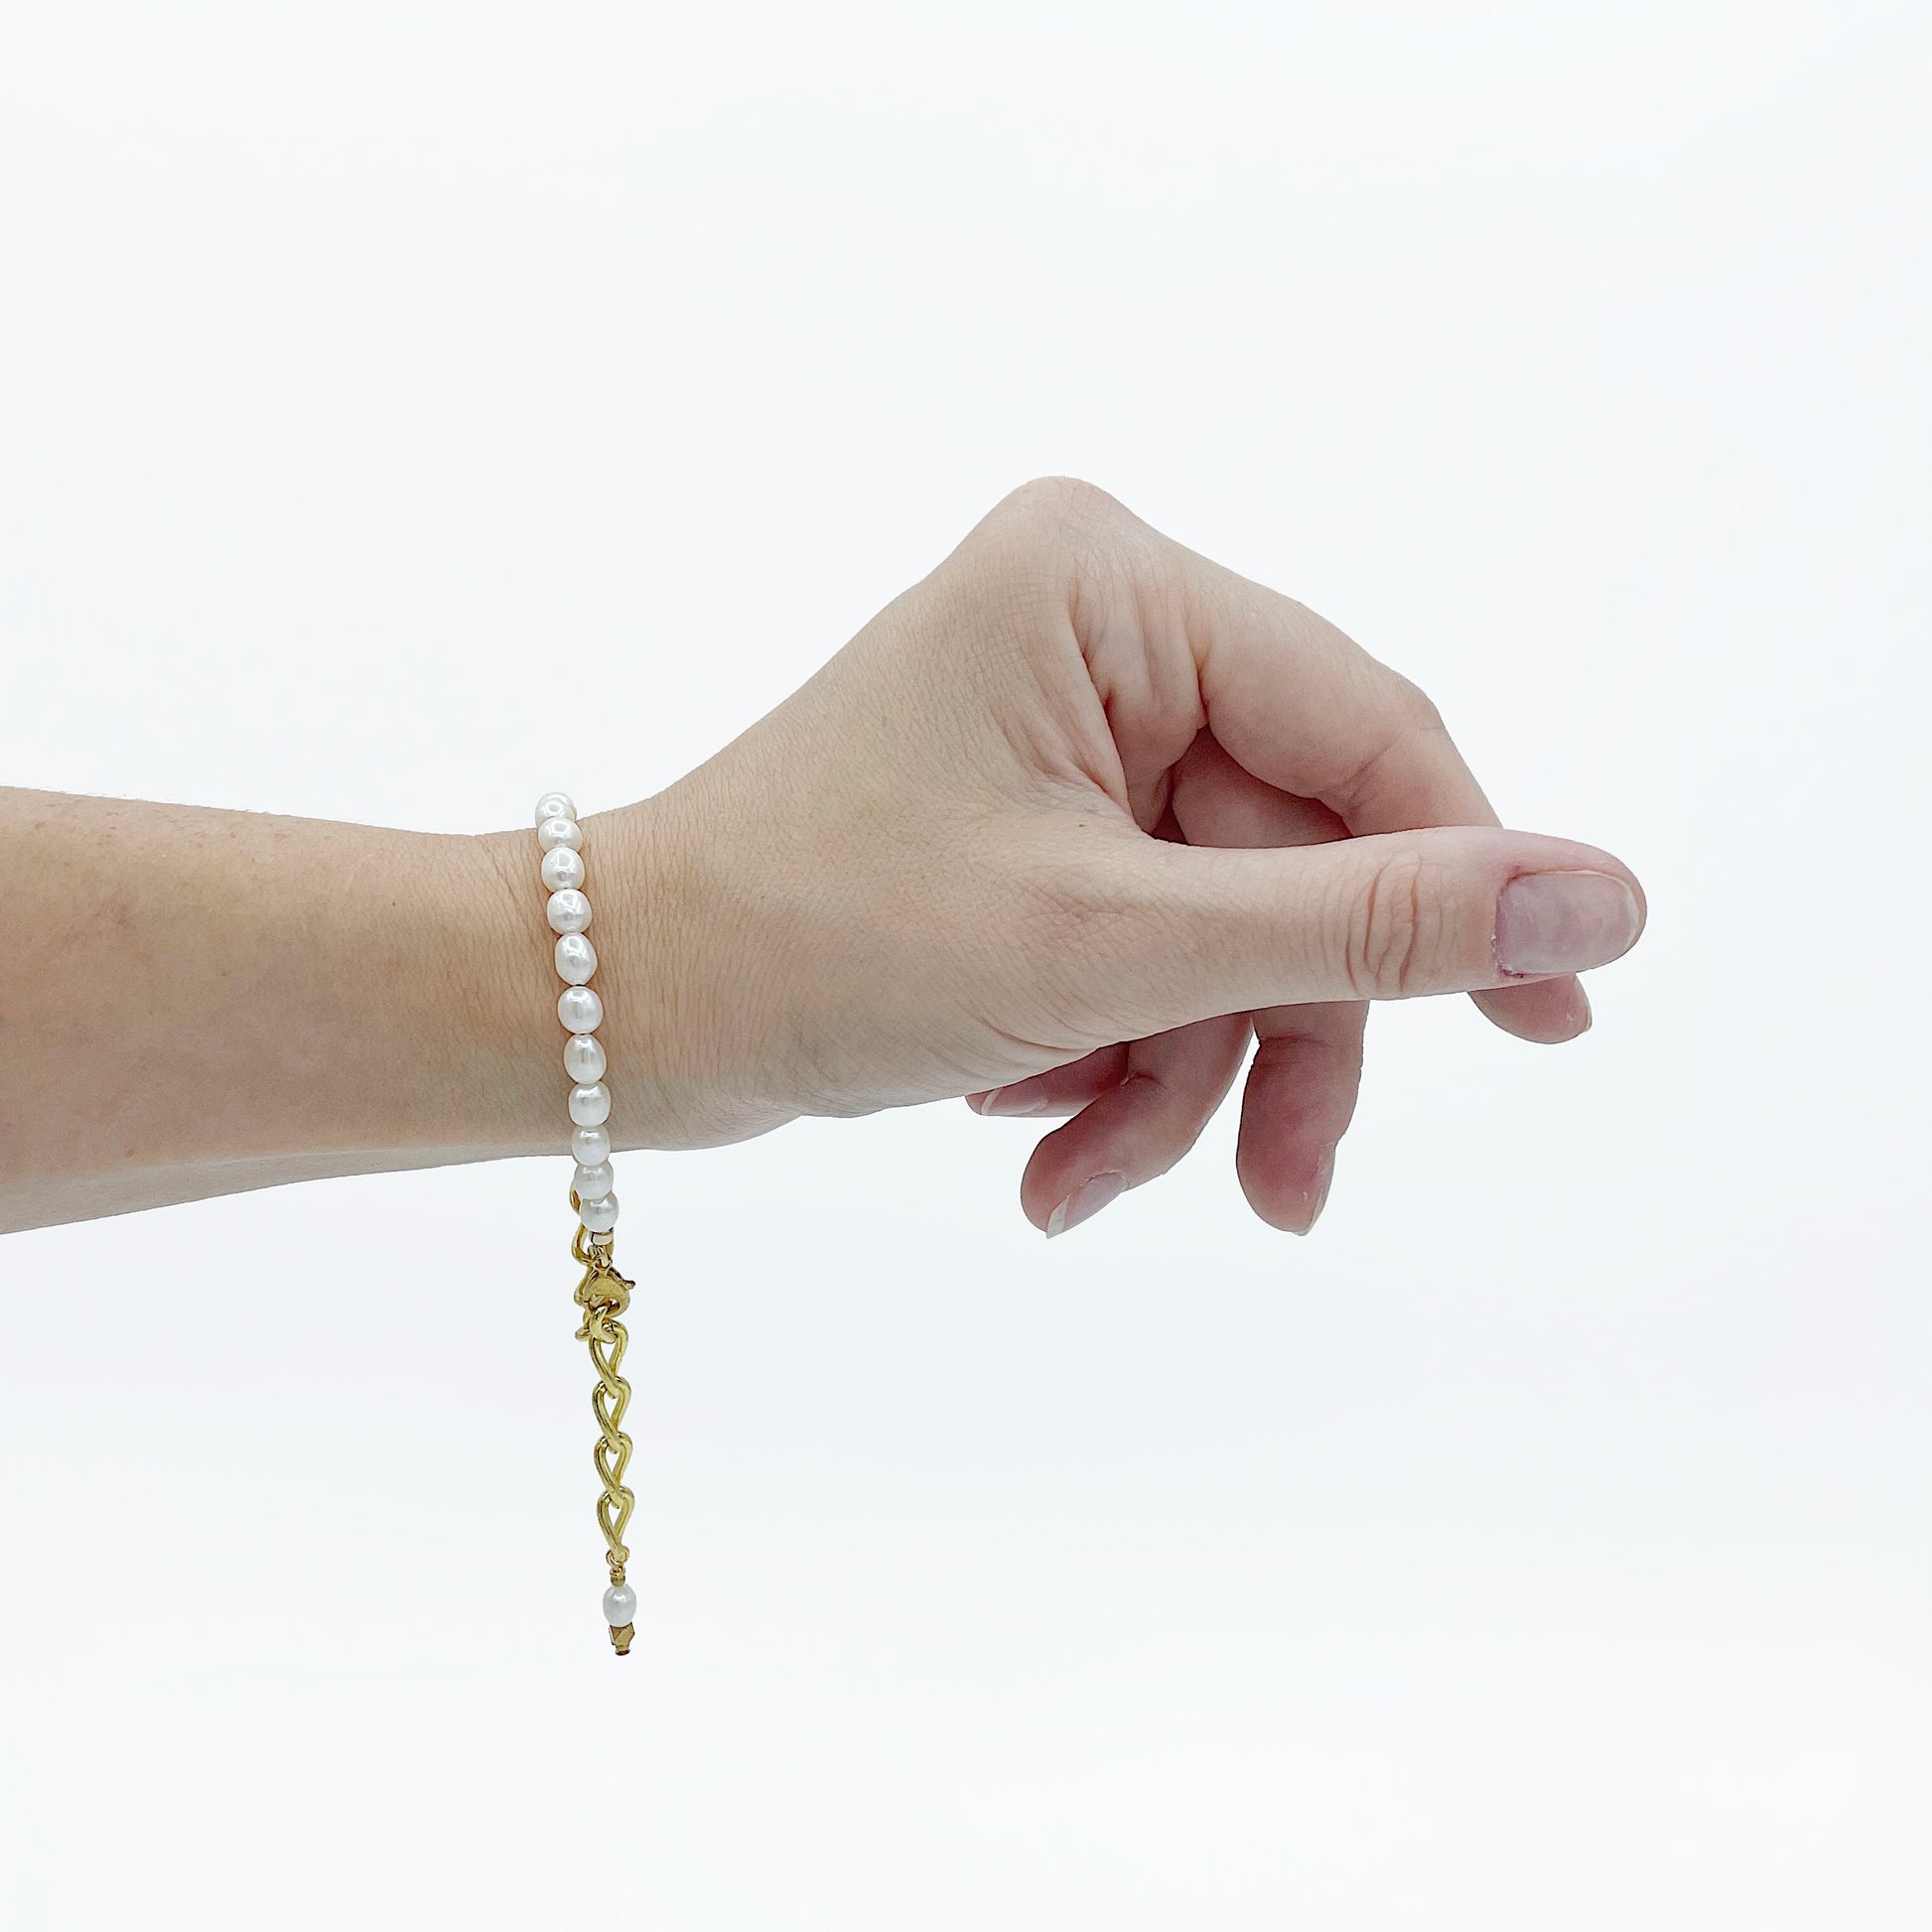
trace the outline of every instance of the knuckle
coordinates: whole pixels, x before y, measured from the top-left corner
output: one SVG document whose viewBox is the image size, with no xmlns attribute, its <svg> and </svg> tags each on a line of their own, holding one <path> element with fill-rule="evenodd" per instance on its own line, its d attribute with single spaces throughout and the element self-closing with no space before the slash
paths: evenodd
<svg viewBox="0 0 1932 1932">
<path fill-rule="evenodd" d="M 1054 475 L 1037 477 L 1018 486 L 1004 498 L 1000 507 L 1025 518 L 1058 528 L 1119 512 L 1122 508 L 1117 499 L 1099 486 L 1076 477 Z"/>
<path fill-rule="evenodd" d="M 1004 547 L 1042 563 L 1050 559 L 1065 560 L 1104 554 L 1136 520 L 1116 498 L 1096 485 L 1070 476 L 1039 477 L 1017 487 L 997 504 L 981 525 Z"/>
<path fill-rule="evenodd" d="M 1355 996 L 1362 999 L 1399 999 L 1429 989 L 1430 969 L 1442 951 L 1444 932 L 1438 897 L 1429 890 L 1428 863 L 1420 854 L 1404 853 L 1382 863 L 1358 890 L 1342 923 L 1345 950 L 1344 975 Z"/>
<path fill-rule="evenodd" d="M 1170 605 L 1174 601 L 1167 542 L 1115 496 L 1091 483 L 1063 475 L 1034 478 L 1007 494 L 981 522 L 969 543 L 984 575 L 1018 586 L 1023 597 L 1066 606 L 1128 612 L 1149 596 Z"/>
<path fill-rule="evenodd" d="M 1392 672 L 1392 711 L 1403 731 L 1408 734 L 1442 732 L 1446 727 L 1441 711 L 1426 691 L 1403 674 Z"/>
<path fill-rule="evenodd" d="M 1099 487 L 1075 478 L 1052 476 L 1033 479 L 1002 497 L 967 535 L 958 554 L 982 594 L 989 587 L 1029 614 L 1063 601 L 1070 583 L 1092 574 L 1112 551 L 1129 517 L 1122 504 Z"/>
<path fill-rule="evenodd" d="M 1339 774 L 1323 794 L 1344 817 L 1352 817 L 1377 782 L 1380 772 L 1407 750 L 1412 750 L 1418 740 L 1449 736 L 1440 709 L 1423 689 L 1399 673 L 1366 659 L 1373 681 L 1365 688 L 1384 725 L 1371 752 L 1351 761 L 1345 773 Z"/>
</svg>

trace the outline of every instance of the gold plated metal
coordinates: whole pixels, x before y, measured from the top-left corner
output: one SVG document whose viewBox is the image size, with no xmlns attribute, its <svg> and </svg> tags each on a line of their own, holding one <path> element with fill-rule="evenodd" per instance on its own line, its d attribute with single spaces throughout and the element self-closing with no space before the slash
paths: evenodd
<svg viewBox="0 0 1932 1932">
<path fill-rule="evenodd" d="M 611 1585 L 623 1585 L 628 1552 L 622 1538 L 634 1505 L 633 1491 L 622 1482 L 633 1446 L 621 1427 L 631 1388 L 620 1372 L 628 1339 L 621 1319 L 634 1285 L 616 1271 L 612 1258 L 613 1238 L 609 1233 L 593 1234 L 580 1224 L 571 1251 L 586 1270 L 574 1296 L 586 1314 L 576 1337 L 588 1343 L 597 1377 L 591 1404 L 600 1430 L 592 1453 L 603 1491 L 596 1504 L 597 1518 L 606 1544 Z M 634 1631 L 634 1623 L 609 1627 L 616 1654 L 627 1656 Z M 569 1194 L 573 1212 L 582 1205 L 574 1189 Z"/>
</svg>

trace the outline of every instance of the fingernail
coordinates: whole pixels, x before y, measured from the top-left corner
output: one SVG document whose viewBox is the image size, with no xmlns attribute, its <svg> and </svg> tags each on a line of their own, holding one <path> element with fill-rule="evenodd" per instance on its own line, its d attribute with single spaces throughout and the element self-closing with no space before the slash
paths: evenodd
<svg viewBox="0 0 1932 1932">
<path fill-rule="evenodd" d="M 1306 1223 L 1300 1231 L 1305 1235 L 1311 1231 L 1320 1215 L 1328 1197 L 1333 1176 L 1336 1149 L 1329 1146 L 1318 1162 L 1313 1182 L 1309 1195 L 1309 1206 Z"/>
<path fill-rule="evenodd" d="M 1620 956 L 1636 941 L 1642 921 L 1636 897 L 1620 880 L 1593 871 L 1531 874 L 1511 881 L 1500 894 L 1494 939 L 1497 964 L 1505 972 L 1522 975 L 1573 972 L 1603 964 Z"/>
<path fill-rule="evenodd" d="M 1012 1086 L 991 1090 L 982 1102 L 979 1111 L 982 1117 L 997 1116 L 1025 1116 L 1036 1114 L 1044 1110 L 1045 1098 L 1017 1093 Z"/>
<path fill-rule="evenodd" d="M 1090 1178 L 1051 1211 L 1044 1230 L 1048 1238 L 1057 1236 L 1097 1213 L 1119 1195 L 1126 1185 L 1124 1173 L 1104 1173 Z"/>
</svg>

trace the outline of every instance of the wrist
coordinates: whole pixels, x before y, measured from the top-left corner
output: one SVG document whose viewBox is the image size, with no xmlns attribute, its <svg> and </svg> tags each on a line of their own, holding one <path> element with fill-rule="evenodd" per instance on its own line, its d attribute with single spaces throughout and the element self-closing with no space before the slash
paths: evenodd
<svg viewBox="0 0 1932 1932">
<path fill-rule="evenodd" d="M 605 1014 L 598 1035 L 607 1050 L 612 1111 L 608 1125 L 616 1150 L 689 1148 L 727 1143 L 777 1125 L 780 1117 L 759 1106 L 729 1081 L 730 977 L 717 957 L 707 913 L 721 888 L 682 794 L 676 787 L 647 800 L 581 818 L 597 974 Z M 518 1152 L 547 1150 L 556 1140 L 565 1035 L 556 1019 L 558 985 L 531 830 L 519 829 L 480 837 L 490 916 L 500 926 L 489 1025 L 495 1042 L 483 1065 L 495 1064 L 505 1128 Z"/>
</svg>

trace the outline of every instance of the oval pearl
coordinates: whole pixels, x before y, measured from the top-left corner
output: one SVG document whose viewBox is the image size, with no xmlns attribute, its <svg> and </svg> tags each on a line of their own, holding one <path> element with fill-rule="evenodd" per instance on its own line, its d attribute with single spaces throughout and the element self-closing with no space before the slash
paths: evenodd
<svg viewBox="0 0 1932 1932">
<path fill-rule="evenodd" d="M 601 1126 L 578 1127 L 571 1136 L 571 1151 L 575 1160 L 583 1167 L 595 1167 L 609 1162 L 613 1150 L 609 1132 Z"/>
<path fill-rule="evenodd" d="M 612 1098 L 608 1088 L 601 1081 L 576 1085 L 570 1094 L 568 1105 L 571 1119 L 578 1127 L 597 1127 L 608 1121 L 612 1108 Z"/>
<path fill-rule="evenodd" d="M 591 978 L 597 968 L 597 956 L 592 942 L 583 933 L 566 933 L 558 937 L 555 948 L 555 963 L 558 976 L 571 985 L 582 985 Z"/>
<path fill-rule="evenodd" d="M 575 985 L 567 987 L 559 997 L 557 1008 L 560 1020 L 567 1030 L 574 1034 L 587 1035 L 595 1032 L 604 1017 L 603 1003 L 598 993 L 588 986 Z"/>
<path fill-rule="evenodd" d="M 536 827 L 540 850 L 546 853 L 558 847 L 580 848 L 582 841 L 581 829 L 572 817 L 558 816 L 545 819 Z"/>
<path fill-rule="evenodd" d="M 577 1166 L 572 1185 L 583 1203 L 600 1200 L 610 1194 L 615 1184 L 615 1178 L 613 1167 L 607 1162 L 594 1166 Z"/>
<path fill-rule="evenodd" d="M 549 819 L 558 817 L 575 821 L 578 815 L 574 803 L 568 794 L 558 791 L 550 791 L 542 795 L 536 803 L 533 822 L 539 825 Z"/>
<path fill-rule="evenodd" d="M 613 1628 L 621 1629 L 634 1621 L 636 1598 L 634 1590 L 625 1584 L 608 1587 L 603 1596 L 603 1608 L 607 1623 Z"/>
<path fill-rule="evenodd" d="M 544 885 L 554 892 L 580 888 L 586 879 L 586 866 L 582 855 L 570 847 L 560 845 L 545 853 L 540 863 L 540 876 Z"/>
<path fill-rule="evenodd" d="M 598 1199 L 582 1201 L 579 1212 L 582 1225 L 592 1233 L 605 1233 L 613 1229 L 619 1217 L 619 1201 L 616 1193 L 610 1193 Z"/>
<path fill-rule="evenodd" d="M 552 893 L 547 903 L 546 916 L 550 929 L 561 934 L 581 933 L 592 921 L 591 903 L 582 892 L 574 889 L 562 889 Z"/>
<path fill-rule="evenodd" d="M 564 1054 L 564 1070 L 579 1086 L 600 1082 L 608 1068 L 608 1057 L 602 1044 L 594 1035 L 573 1034 L 566 1043 Z"/>
</svg>

